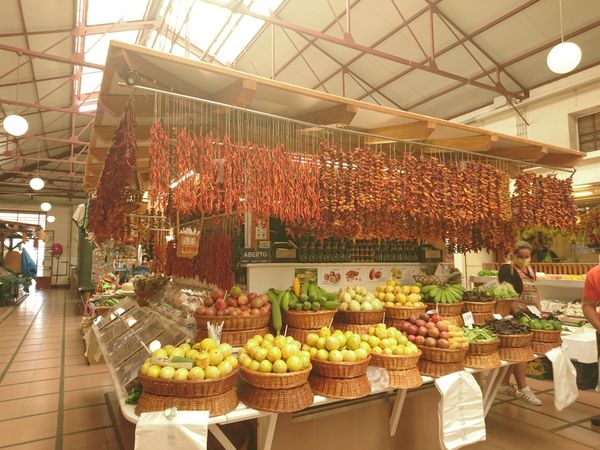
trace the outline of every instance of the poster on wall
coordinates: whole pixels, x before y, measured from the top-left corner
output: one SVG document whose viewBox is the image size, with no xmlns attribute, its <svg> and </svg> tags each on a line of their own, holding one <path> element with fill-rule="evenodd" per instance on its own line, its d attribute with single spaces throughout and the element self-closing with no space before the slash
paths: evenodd
<svg viewBox="0 0 600 450">
<path fill-rule="evenodd" d="M 342 269 L 339 268 L 323 267 L 319 269 L 319 284 L 326 286 L 335 286 L 335 287 L 343 285 L 342 274 Z"/>
<path fill-rule="evenodd" d="M 360 283 L 362 280 L 362 270 L 364 269 L 360 268 L 356 267 L 357 268 L 352 268 L 346 269 L 344 274 L 344 278 L 347 283 Z"/>
<path fill-rule="evenodd" d="M 389 278 L 390 271 L 388 267 L 372 267 L 368 269 L 368 281 L 377 283 L 384 282 Z"/>
</svg>

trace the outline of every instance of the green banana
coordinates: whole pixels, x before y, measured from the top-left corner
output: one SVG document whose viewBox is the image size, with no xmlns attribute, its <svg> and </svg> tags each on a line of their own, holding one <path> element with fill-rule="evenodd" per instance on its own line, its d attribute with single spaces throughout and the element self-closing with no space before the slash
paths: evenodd
<svg viewBox="0 0 600 450">
<path fill-rule="evenodd" d="M 277 335 L 279 335 L 282 327 L 282 320 L 281 309 L 278 297 L 272 290 L 267 292 L 267 296 L 271 304 L 272 319 L 273 327 Z"/>
<path fill-rule="evenodd" d="M 291 291 L 287 290 L 283 293 L 281 300 L 281 308 L 286 311 L 290 310 L 289 309 L 290 298 L 291 298 L 290 292 Z"/>
</svg>

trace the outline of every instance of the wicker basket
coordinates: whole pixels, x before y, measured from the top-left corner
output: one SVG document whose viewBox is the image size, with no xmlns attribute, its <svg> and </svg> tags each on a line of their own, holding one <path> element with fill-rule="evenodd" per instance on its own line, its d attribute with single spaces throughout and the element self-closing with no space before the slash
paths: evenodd
<svg viewBox="0 0 600 450">
<path fill-rule="evenodd" d="M 431 361 L 420 359 L 418 362 L 418 368 L 421 375 L 429 376 L 434 377 L 441 377 L 447 375 L 451 373 L 460 371 L 464 370 L 464 366 L 462 361 L 458 362 L 450 362 L 446 363 Z"/>
<path fill-rule="evenodd" d="M 525 347 L 530 346 L 532 341 L 532 333 L 524 334 L 509 335 L 497 334 L 500 339 L 500 343 L 499 348 L 508 348 L 513 347 L 511 348 Z"/>
<path fill-rule="evenodd" d="M 314 330 L 304 329 L 298 329 L 290 327 L 289 328 L 288 326 L 286 335 L 289 336 L 293 337 L 293 338 L 301 343 L 305 343 L 306 342 L 306 338 L 308 334 L 313 333 L 319 334 L 319 329 Z"/>
<path fill-rule="evenodd" d="M 333 322 L 332 327 L 333 331 L 338 329 L 344 331 L 350 331 L 354 333 L 362 335 L 363 334 L 368 334 L 369 328 L 375 326 L 372 324 L 366 324 L 362 325 L 356 324 L 349 324 L 345 323 Z"/>
<path fill-rule="evenodd" d="M 215 323 L 223 323 L 223 331 L 255 330 L 267 327 L 272 314 L 268 312 L 267 313 L 247 316 L 212 316 L 195 314 L 196 323 L 199 330 L 206 330 L 207 324 L 208 322 Z"/>
<path fill-rule="evenodd" d="M 494 307 L 494 312 L 503 316 L 504 317 L 510 314 L 511 314 L 512 308 L 516 301 L 516 299 L 497 299 L 496 302 L 495 309 Z"/>
<path fill-rule="evenodd" d="M 522 347 L 499 347 L 499 354 L 501 359 L 506 361 L 513 362 L 526 362 L 534 360 L 535 356 L 531 346 L 526 346 Z"/>
<path fill-rule="evenodd" d="M 175 406 L 178 410 L 199 411 L 208 410 L 211 417 L 223 415 L 233 411 L 237 406 L 239 401 L 235 388 L 220 394 L 216 395 L 190 398 L 154 395 L 147 392 L 143 392 L 135 408 L 135 412 L 138 416 L 142 413 L 163 411 L 168 408 Z"/>
<path fill-rule="evenodd" d="M 499 338 L 497 340 L 489 342 L 484 342 L 470 341 L 469 346 L 467 350 L 467 355 L 487 355 L 498 352 L 497 351 L 500 342 Z"/>
<path fill-rule="evenodd" d="M 468 349 L 443 349 L 432 347 L 418 346 L 422 353 L 419 361 L 424 360 L 435 362 L 444 363 L 457 363 L 463 361 Z"/>
<path fill-rule="evenodd" d="M 456 316 L 461 314 L 463 309 L 463 302 L 451 304 L 437 303 L 428 303 L 428 308 L 433 309 L 437 309 L 438 314 L 446 318 L 446 316 Z"/>
<path fill-rule="evenodd" d="M 402 371 L 415 368 L 421 355 L 421 351 L 417 354 L 413 355 L 386 355 L 374 353 L 371 354 L 371 365 L 373 366 L 385 368 L 389 371 Z"/>
<path fill-rule="evenodd" d="M 485 302 L 476 302 L 464 301 L 464 307 L 465 311 L 469 311 L 475 313 L 486 313 L 493 314 L 496 302 L 495 301 Z"/>
<path fill-rule="evenodd" d="M 371 391 L 371 387 L 366 375 L 352 378 L 328 378 L 315 374 L 311 374 L 309 378 L 310 387 L 314 393 L 325 397 L 343 399 L 353 399 L 367 396 Z"/>
<path fill-rule="evenodd" d="M 549 342 L 537 342 L 533 341 L 531 346 L 534 353 L 535 354 L 539 355 L 543 355 L 554 348 L 560 346 L 562 342 L 547 343 Z"/>
<path fill-rule="evenodd" d="M 323 377 L 334 378 L 338 379 L 359 377 L 360 376 L 365 375 L 369 364 L 371 360 L 371 356 L 365 359 L 365 360 L 353 362 L 333 362 L 320 360 L 311 358 L 312 368 L 313 366 L 312 372 Z"/>
<path fill-rule="evenodd" d="M 260 388 L 264 390 L 273 389 L 277 390 L 290 389 L 300 386 L 307 383 L 308 377 L 312 367 L 296 372 L 280 373 L 264 373 L 250 370 L 240 366 L 240 374 L 242 379 L 248 384 L 254 387 Z"/>
<path fill-rule="evenodd" d="M 399 306 L 389 307 L 385 306 L 385 317 L 393 319 L 409 319 L 411 315 L 418 315 L 422 314 L 426 312 L 428 308 L 427 306 L 417 307 L 409 307 Z"/>
<path fill-rule="evenodd" d="M 402 319 L 397 319 L 385 317 L 385 324 L 387 328 L 394 327 L 398 329 L 401 329 L 402 322 L 406 320 Z"/>
<path fill-rule="evenodd" d="M 138 377 L 143 387 L 144 392 L 160 396 L 177 397 L 185 397 L 192 398 L 217 395 L 222 394 L 234 388 L 236 384 L 238 369 L 234 369 L 228 376 L 216 379 L 200 380 L 195 381 L 189 380 L 165 380 L 149 377 L 139 372 Z"/>
<path fill-rule="evenodd" d="M 319 329 L 323 327 L 329 327 L 336 313 L 334 310 L 321 310 L 316 312 L 310 311 L 282 311 L 283 322 L 290 327 L 298 329 L 306 329 L 310 330 Z"/>
<path fill-rule="evenodd" d="M 199 221 L 199 228 L 182 231 L 180 227 L 179 216 L 179 212 L 177 212 L 176 219 L 176 228 L 177 232 L 176 241 L 176 256 L 184 258 L 191 259 L 198 255 L 199 246 L 202 234 L 204 222 L 204 215 L 203 213 Z"/>
<path fill-rule="evenodd" d="M 459 327 L 463 327 L 464 325 L 464 321 L 462 315 L 457 315 L 455 316 L 445 316 L 443 319 L 449 323 L 449 324 L 454 325 Z"/>
<path fill-rule="evenodd" d="M 389 379 L 388 386 L 392 388 L 404 389 L 415 388 L 420 386 L 423 384 L 423 380 L 418 368 L 414 366 L 414 368 L 406 370 L 388 370 L 388 375 Z"/>
<path fill-rule="evenodd" d="M 532 342 L 549 343 L 561 343 L 561 330 L 532 330 Z"/>
<path fill-rule="evenodd" d="M 265 328 L 254 329 L 233 331 L 222 331 L 221 342 L 226 342 L 235 347 L 243 347 L 249 339 L 256 335 L 260 335 L 262 336 L 269 333 L 269 329 L 265 327 Z M 205 338 L 209 337 L 207 330 L 197 330 L 197 338 L 198 342 Z"/>
<path fill-rule="evenodd" d="M 489 321 L 493 319 L 493 313 L 472 313 L 473 317 L 474 324 L 477 325 L 482 326 L 486 324 Z"/>
<path fill-rule="evenodd" d="M 467 354 L 464 363 L 465 367 L 480 369 L 492 369 L 497 368 L 501 366 L 501 360 L 498 352 L 494 352 L 492 353 L 483 355 L 473 354 Z"/>
<path fill-rule="evenodd" d="M 244 383 L 240 386 L 239 392 L 240 400 L 247 406 L 259 410 L 280 413 L 290 413 L 300 411 L 312 405 L 314 400 L 310 385 L 306 381 L 303 384 L 289 389 L 263 389 Z"/>
<path fill-rule="evenodd" d="M 338 310 L 335 317 L 336 322 L 351 324 L 357 324 L 361 325 L 368 324 L 375 324 L 382 323 L 384 318 L 385 310 L 375 311 L 347 311 Z"/>
</svg>

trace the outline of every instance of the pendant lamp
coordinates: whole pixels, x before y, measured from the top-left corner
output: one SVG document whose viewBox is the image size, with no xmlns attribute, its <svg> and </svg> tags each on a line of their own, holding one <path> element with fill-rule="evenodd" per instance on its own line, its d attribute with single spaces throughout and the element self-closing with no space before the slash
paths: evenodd
<svg viewBox="0 0 600 450">
<path fill-rule="evenodd" d="M 45 182 L 40 178 L 39 173 L 39 161 L 40 157 L 39 152 L 39 142 L 38 140 L 37 151 L 37 175 L 33 178 L 30 180 L 29 184 L 32 190 L 38 191 L 44 188 Z"/>
<path fill-rule="evenodd" d="M 562 0 L 559 0 L 560 29 L 561 37 L 561 42 L 552 48 L 548 54 L 547 59 L 547 64 L 550 70 L 555 73 L 560 74 L 568 73 L 575 69 L 579 64 L 581 60 L 582 54 L 580 47 L 573 42 L 564 42 L 563 20 L 562 5 Z"/>
<path fill-rule="evenodd" d="M 50 211 L 52 207 L 50 203 L 48 202 L 44 202 L 42 203 L 41 203 L 40 207 L 42 211 L 46 212 Z"/>
</svg>

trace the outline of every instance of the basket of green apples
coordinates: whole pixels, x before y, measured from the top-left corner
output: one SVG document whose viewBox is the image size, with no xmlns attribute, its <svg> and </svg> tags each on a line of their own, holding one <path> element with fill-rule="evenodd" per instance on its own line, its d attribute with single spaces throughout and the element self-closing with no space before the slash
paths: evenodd
<svg viewBox="0 0 600 450">
<path fill-rule="evenodd" d="M 238 371 L 238 360 L 233 354 L 232 346 L 226 343 L 218 345 L 213 339 L 207 338 L 192 346 L 186 343 L 177 346 L 167 345 L 154 351 L 149 359 L 145 361 L 140 370 L 138 377 L 146 393 L 163 396 L 182 397 L 197 397 L 210 396 L 222 394 L 234 388 Z"/>
<path fill-rule="evenodd" d="M 421 354 L 421 352 L 415 344 L 411 342 L 401 331 L 394 327 L 388 327 L 384 324 L 380 324 L 369 328 L 367 335 L 362 335 L 361 340 L 368 342 L 372 349 L 371 356 L 371 365 L 384 368 L 390 370 L 408 370 L 416 367 Z"/>
<path fill-rule="evenodd" d="M 340 303 L 338 312 L 336 314 L 336 321 L 341 323 L 352 324 L 374 324 L 382 322 L 385 314 L 383 302 L 377 298 L 365 288 L 361 286 L 348 286 L 340 289 L 337 296 Z"/>
</svg>

